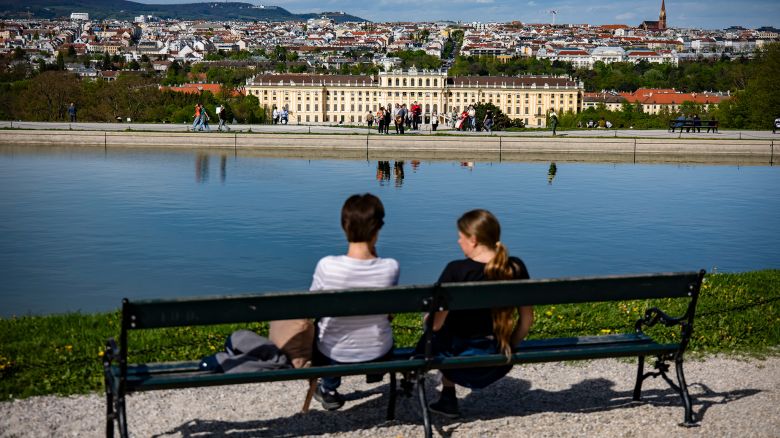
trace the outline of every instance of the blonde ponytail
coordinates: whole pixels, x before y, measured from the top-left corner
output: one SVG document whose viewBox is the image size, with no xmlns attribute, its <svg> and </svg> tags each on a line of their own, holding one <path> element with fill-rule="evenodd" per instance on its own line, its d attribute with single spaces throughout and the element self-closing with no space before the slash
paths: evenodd
<svg viewBox="0 0 780 438">
<path fill-rule="evenodd" d="M 495 243 L 495 256 L 485 265 L 485 277 L 489 280 L 506 280 L 511 279 L 515 276 L 509 261 L 509 256 L 505 246 L 500 241 Z"/>
<path fill-rule="evenodd" d="M 513 279 L 515 274 L 507 249 L 500 241 L 500 224 L 493 214 L 486 210 L 478 209 L 465 213 L 458 221 L 458 228 L 464 235 L 475 237 L 478 243 L 494 249 L 495 255 L 485 266 L 484 271 L 486 280 L 506 280 Z M 508 359 L 511 355 L 511 339 L 515 324 L 515 307 L 492 308 L 493 330 L 500 350 Z"/>
</svg>

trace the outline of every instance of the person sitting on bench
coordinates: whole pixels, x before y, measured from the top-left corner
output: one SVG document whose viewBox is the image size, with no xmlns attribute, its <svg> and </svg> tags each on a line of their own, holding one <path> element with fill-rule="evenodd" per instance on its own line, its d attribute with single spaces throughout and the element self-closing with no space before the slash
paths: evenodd
<svg viewBox="0 0 780 438">
<path fill-rule="evenodd" d="M 361 195 L 353 195 L 346 200 L 341 211 L 341 224 L 348 242 L 347 255 L 326 256 L 319 261 L 314 272 L 310 291 L 386 287 L 397 285 L 399 276 L 399 264 L 395 259 L 378 257 L 375 248 L 379 232 L 384 223 L 384 208 L 379 198 L 369 193 Z M 319 365 L 366 362 L 378 359 L 392 353 L 393 339 L 389 315 L 378 315 L 338 317 L 324 317 L 319 320 L 314 362 Z M 319 401 L 326 410 L 336 410 L 343 406 L 344 398 L 336 391 L 341 382 L 340 376 L 322 378 L 314 393 L 314 398 Z"/>
<path fill-rule="evenodd" d="M 447 357 L 478 354 L 503 354 L 509 357 L 512 351 L 527 335 L 533 321 L 533 308 L 529 306 L 518 307 L 435 312 L 434 320 L 433 353 Z M 493 214 L 486 210 L 478 209 L 466 213 L 457 220 L 459 244 L 466 258 L 451 262 L 446 266 L 439 279 L 439 283 L 519 279 L 528 279 L 529 275 L 523 261 L 516 257 L 510 257 L 506 248 L 500 241 L 500 224 Z M 464 369 L 443 369 L 442 389 L 440 399 L 429 405 L 430 411 L 454 418 L 460 415 L 455 388 L 455 384 L 471 388 L 483 388 L 496 381 L 508 373 L 512 366 L 510 365 Z M 417 346 L 418 351 L 424 350 L 424 339 Z M 520 317 L 515 321 L 515 309 Z"/>
</svg>

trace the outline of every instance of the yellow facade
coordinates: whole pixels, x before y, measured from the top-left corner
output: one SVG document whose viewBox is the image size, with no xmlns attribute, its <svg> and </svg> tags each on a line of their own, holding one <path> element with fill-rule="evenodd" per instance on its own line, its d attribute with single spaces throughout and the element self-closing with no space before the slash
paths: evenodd
<svg viewBox="0 0 780 438">
<path fill-rule="evenodd" d="M 511 119 L 522 119 L 528 127 L 545 127 L 548 112 L 554 110 L 560 114 L 580 111 L 582 107 L 583 84 L 570 78 L 533 76 L 511 77 L 448 77 L 445 71 L 411 70 L 405 71 L 382 72 L 375 76 L 317 75 L 305 74 L 265 74 L 256 76 L 245 88 L 245 93 L 258 97 L 260 105 L 270 111 L 274 108 L 288 108 L 290 124 L 364 124 L 368 112 L 376 113 L 380 107 L 404 103 L 409 107 L 416 102 L 422 106 L 424 123 L 429 123 L 431 117 L 437 115 L 443 124 L 443 116 L 462 112 L 470 105 L 480 103 L 492 103 Z"/>
</svg>

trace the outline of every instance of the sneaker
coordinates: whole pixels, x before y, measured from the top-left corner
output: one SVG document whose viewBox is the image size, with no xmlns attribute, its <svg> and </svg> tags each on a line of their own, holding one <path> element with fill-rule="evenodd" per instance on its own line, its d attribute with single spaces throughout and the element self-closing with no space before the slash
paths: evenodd
<svg viewBox="0 0 780 438">
<path fill-rule="evenodd" d="M 458 401 L 456 397 L 449 397 L 442 394 L 439 399 L 439 400 L 433 403 L 429 404 L 429 409 L 430 411 L 444 416 L 450 418 L 457 418 L 461 416 L 460 412 L 458 408 Z"/>
<path fill-rule="evenodd" d="M 345 402 L 342 395 L 335 391 L 330 391 L 326 392 L 318 385 L 316 390 L 314 394 L 314 398 L 322 404 L 323 408 L 329 411 L 337 410 L 343 406 Z"/>
<path fill-rule="evenodd" d="M 384 378 L 384 374 L 380 373 L 376 373 L 378 374 L 367 374 L 366 377 L 366 384 L 382 382 Z"/>
</svg>

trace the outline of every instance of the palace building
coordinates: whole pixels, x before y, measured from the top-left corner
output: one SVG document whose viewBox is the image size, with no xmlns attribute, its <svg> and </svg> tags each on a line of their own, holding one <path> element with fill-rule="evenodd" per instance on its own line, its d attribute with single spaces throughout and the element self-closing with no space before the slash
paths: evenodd
<svg viewBox="0 0 780 438">
<path fill-rule="evenodd" d="M 516 77 L 490 76 L 449 77 L 445 70 L 420 70 L 413 68 L 380 73 L 376 76 L 295 74 L 263 74 L 255 76 L 245 87 L 245 92 L 258 98 L 259 104 L 270 112 L 274 108 L 288 108 L 290 124 L 364 124 L 368 112 L 376 113 L 381 106 L 386 108 L 390 105 L 405 104 L 409 107 L 415 102 L 421 105 L 423 122 L 428 123 L 434 114 L 441 116 L 463 111 L 470 105 L 480 103 L 492 103 L 511 119 L 521 119 L 528 127 L 545 127 L 549 111 L 555 110 L 559 115 L 570 111 L 576 113 L 581 110 L 584 84 L 569 77 L 541 76 L 520 76 Z"/>
</svg>

